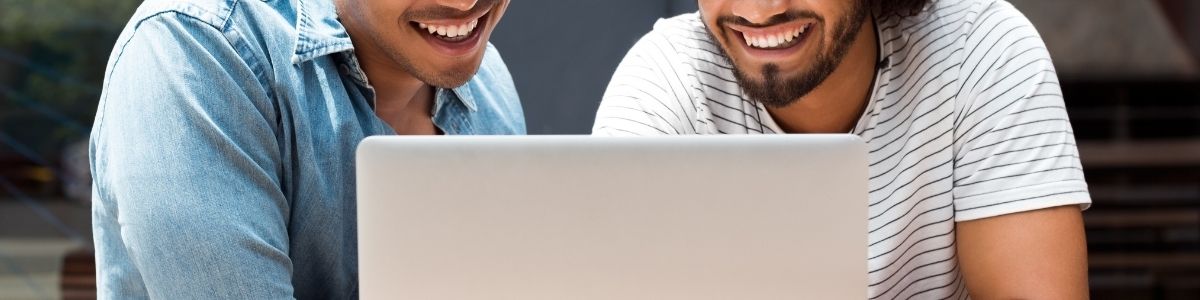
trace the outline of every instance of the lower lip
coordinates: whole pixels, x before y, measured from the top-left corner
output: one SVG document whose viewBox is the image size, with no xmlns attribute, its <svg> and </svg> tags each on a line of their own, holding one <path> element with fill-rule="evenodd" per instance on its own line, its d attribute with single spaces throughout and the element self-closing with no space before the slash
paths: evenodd
<svg viewBox="0 0 1200 300">
<path fill-rule="evenodd" d="M 809 28 L 808 32 L 804 33 L 797 37 L 799 40 L 789 47 L 777 49 L 763 49 L 750 46 L 746 44 L 746 41 L 741 32 L 734 30 L 733 33 L 734 38 L 738 44 L 743 48 L 748 55 L 755 57 L 769 59 L 776 59 L 785 58 L 801 50 L 802 46 L 807 45 L 807 39 L 814 28 Z"/>
<path fill-rule="evenodd" d="M 448 56 L 456 57 L 468 55 L 474 53 L 481 43 L 481 36 L 487 25 L 487 21 L 490 15 L 490 13 L 483 16 L 478 19 L 478 27 L 470 33 L 469 37 L 460 41 L 448 41 L 434 36 L 427 31 L 413 25 L 415 30 L 437 51 Z"/>
</svg>

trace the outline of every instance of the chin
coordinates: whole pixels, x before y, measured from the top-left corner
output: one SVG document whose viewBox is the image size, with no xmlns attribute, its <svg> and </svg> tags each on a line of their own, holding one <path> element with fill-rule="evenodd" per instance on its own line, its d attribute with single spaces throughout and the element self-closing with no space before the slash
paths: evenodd
<svg viewBox="0 0 1200 300">
<path fill-rule="evenodd" d="M 421 78 L 425 83 L 439 88 L 448 89 L 456 88 L 464 85 L 472 79 L 477 73 L 479 68 L 478 64 L 470 66 L 461 66 L 448 69 L 441 69 L 446 71 L 438 72 L 431 76 L 427 76 L 427 78 Z"/>
</svg>

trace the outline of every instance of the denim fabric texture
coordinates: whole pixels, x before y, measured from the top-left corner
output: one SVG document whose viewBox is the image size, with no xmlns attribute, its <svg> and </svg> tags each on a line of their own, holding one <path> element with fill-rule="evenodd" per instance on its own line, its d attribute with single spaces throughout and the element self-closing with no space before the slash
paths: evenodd
<svg viewBox="0 0 1200 300">
<path fill-rule="evenodd" d="M 356 203 L 354 154 L 358 142 L 368 136 L 394 134 L 391 128 L 374 114 L 374 91 L 356 60 L 350 37 L 339 22 L 331 0 L 145 0 L 119 37 L 108 64 L 102 95 L 91 137 L 90 158 L 94 180 L 93 214 L 99 293 L 102 299 L 357 299 Z M 524 117 L 511 76 L 495 48 L 489 45 L 478 74 L 462 87 L 437 91 L 432 115 L 435 125 L 447 134 L 525 134 Z"/>
</svg>

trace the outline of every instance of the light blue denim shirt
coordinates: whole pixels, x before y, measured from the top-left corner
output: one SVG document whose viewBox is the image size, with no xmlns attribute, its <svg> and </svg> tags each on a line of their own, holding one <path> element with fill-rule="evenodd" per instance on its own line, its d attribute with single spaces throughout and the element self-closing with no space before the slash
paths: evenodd
<svg viewBox="0 0 1200 300">
<path fill-rule="evenodd" d="M 367 136 L 394 134 L 390 127 L 373 113 L 374 94 L 355 58 L 350 38 L 337 19 L 331 0 L 149 0 L 143 3 L 118 39 L 110 61 L 91 139 L 91 161 L 95 180 L 93 217 L 100 297 L 123 299 L 277 299 L 281 298 L 340 299 L 357 297 L 357 259 L 354 154 L 358 142 Z M 490 45 L 478 74 L 461 88 L 437 91 L 433 114 L 435 123 L 445 134 L 525 134 L 523 115 L 511 77 L 497 52 Z"/>
</svg>

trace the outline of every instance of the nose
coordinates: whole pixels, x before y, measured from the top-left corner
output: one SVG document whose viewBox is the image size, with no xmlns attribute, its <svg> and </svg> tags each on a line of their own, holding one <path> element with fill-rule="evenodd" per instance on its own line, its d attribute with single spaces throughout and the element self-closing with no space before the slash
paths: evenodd
<svg viewBox="0 0 1200 300">
<path fill-rule="evenodd" d="M 461 11 L 468 11 L 472 9 L 476 4 L 479 0 L 436 0 L 436 3 L 439 5 L 452 8 Z"/>
<path fill-rule="evenodd" d="M 752 23 L 757 24 L 765 24 L 774 16 L 785 13 L 788 9 L 786 0 L 734 0 L 732 7 L 732 13 L 736 16 L 743 18 Z"/>
</svg>

